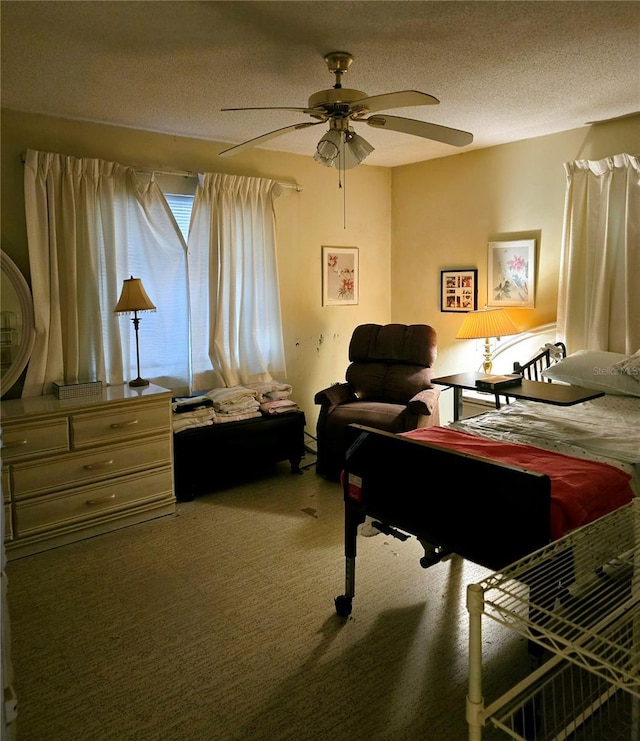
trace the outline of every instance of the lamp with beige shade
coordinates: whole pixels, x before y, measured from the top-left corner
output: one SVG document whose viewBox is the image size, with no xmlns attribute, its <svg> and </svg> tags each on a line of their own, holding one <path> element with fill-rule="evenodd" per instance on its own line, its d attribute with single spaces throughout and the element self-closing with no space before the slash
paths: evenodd
<svg viewBox="0 0 640 741">
<path fill-rule="evenodd" d="M 139 342 L 138 337 L 139 321 L 138 312 L 147 311 L 154 311 L 157 309 L 148 296 L 142 284 L 141 279 L 132 277 L 123 281 L 123 286 L 122 291 L 114 312 L 120 314 L 133 312 L 132 321 L 135 329 L 136 347 L 137 371 L 137 378 L 130 381 L 128 386 L 135 387 L 141 387 L 149 385 L 149 381 L 140 377 Z"/>
<path fill-rule="evenodd" d="M 518 329 L 504 309 L 486 309 L 467 312 L 455 339 L 476 339 L 485 338 L 483 369 L 486 374 L 490 374 L 492 369 L 492 355 L 490 343 L 490 338 L 497 338 L 520 333 Z"/>
</svg>

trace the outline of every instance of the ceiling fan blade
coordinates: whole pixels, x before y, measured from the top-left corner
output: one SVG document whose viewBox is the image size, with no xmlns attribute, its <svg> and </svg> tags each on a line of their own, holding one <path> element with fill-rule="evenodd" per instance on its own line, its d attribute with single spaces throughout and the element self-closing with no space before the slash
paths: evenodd
<svg viewBox="0 0 640 741">
<path fill-rule="evenodd" d="M 297 112 L 323 118 L 323 120 L 327 120 L 329 117 L 323 109 L 313 108 L 291 107 L 275 107 L 272 106 L 268 107 L 253 107 L 231 108 L 224 108 L 220 111 L 257 111 L 261 110 L 266 111 L 277 110 Z"/>
<path fill-rule="evenodd" d="M 439 100 L 433 96 L 417 91 L 410 90 L 406 91 L 400 91 L 372 96 L 357 100 L 350 104 L 351 109 L 365 108 L 367 112 L 376 112 L 382 110 L 415 106 L 439 104 Z"/>
<path fill-rule="evenodd" d="M 324 123 L 324 121 L 318 121 L 316 122 L 309 122 L 296 124 L 281 128 L 267 133 L 233 146 L 218 153 L 222 157 L 233 155 L 257 145 L 261 143 L 295 130 L 298 130 Z"/>
<path fill-rule="evenodd" d="M 470 144 L 473 140 L 473 135 L 468 132 L 418 120 L 386 115 L 377 115 L 361 120 L 374 128 L 380 128 L 418 136 L 451 145 L 460 147 Z"/>
</svg>

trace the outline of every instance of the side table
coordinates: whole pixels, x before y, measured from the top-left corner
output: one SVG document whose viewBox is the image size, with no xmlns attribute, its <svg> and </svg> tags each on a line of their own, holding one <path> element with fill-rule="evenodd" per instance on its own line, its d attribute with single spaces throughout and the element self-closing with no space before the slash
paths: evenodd
<svg viewBox="0 0 640 741">
<path fill-rule="evenodd" d="M 534 381 L 523 379 L 520 383 L 494 393 L 496 408 L 500 408 L 500 396 L 515 398 L 562 406 L 569 406 L 603 396 L 604 392 L 593 390 L 578 386 L 552 383 L 544 381 Z M 453 419 L 457 422 L 462 416 L 462 389 L 476 390 L 476 381 L 483 378 L 486 374 L 477 372 L 468 372 L 431 379 L 431 383 L 453 388 L 454 397 L 453 406 Z"/>
</svg>

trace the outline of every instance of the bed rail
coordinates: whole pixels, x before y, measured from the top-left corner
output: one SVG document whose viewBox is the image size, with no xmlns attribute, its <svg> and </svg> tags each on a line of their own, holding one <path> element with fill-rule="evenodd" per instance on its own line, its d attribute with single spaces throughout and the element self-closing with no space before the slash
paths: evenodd
<svg viewBox="0 0 640 741">
<path fill-rule="evenodd" d="M 545 380 L 542 376 L 542 371 L 562 359 L 566 357 L 566 346 L 560 341 L 555 343 L 547 343 L 541 348 L 537 354 L 523 364 L 516 361 L 513 365 L 513 373 L 521 375 L 528 380 L 539 381 Z"/>
</svg>

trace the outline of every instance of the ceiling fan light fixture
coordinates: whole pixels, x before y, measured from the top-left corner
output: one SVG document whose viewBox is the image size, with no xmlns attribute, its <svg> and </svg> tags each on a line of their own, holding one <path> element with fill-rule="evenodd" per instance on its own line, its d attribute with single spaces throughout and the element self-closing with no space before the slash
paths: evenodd
<svg viewBox="0 0 640 741">
<path fill-rule="evenodd" d="M 331 129 L 325 133 L 318 143 L 314 159 L 317 162 L 328 167 L 332 166 L 340 153 L 342 141 L 342 135 L 340 131 L 335 129 Z"/>
<path fill-rule="evenodd" d="M 314 157 L 315 161 L 327 167 L 334 166 L 344 170 L 353 168 L 362 162 L 374 149 L 365 139 L 353 131 L 342 128 L 333 127 L 325 133 L 318 143 Z"/>
</svg>

